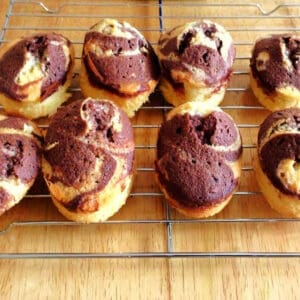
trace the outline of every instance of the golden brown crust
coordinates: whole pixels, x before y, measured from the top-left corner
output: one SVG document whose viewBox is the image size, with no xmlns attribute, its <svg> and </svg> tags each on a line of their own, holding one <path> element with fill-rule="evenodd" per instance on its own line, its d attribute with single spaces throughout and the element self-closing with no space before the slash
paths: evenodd
<svg viewBox="0 0 300 300">
<path fill-rule="evenodd" d="M 297 107 L 300 108 L 300 91 L 293 86 L 289 86 L 278 88 L 272 93 L 265 93 L 263 89 L 259 85 L 254 77 L 250 71 L 250 85 L 255 96 L 260 103 L 266 108 L 271 111 L 275 111 L 287 108 Z"/>
<path fill-rule="evenodd" d="M 180 89 L 176 89 L 169 83 L 170 82 L 163 77 L 160 82 L 160 86 L 159 87 L 162 92 L 165 99 L 171 104 L 175 106 L 175 107 L 190 101 L 198 101 L 207 105 L 214 106 L 218 106 L 222 101 L 224 97 L 226 91 L 227 83 L 221 86 L 217 90 L 212 87 L 196 87 L 186 82 L 183 83 L 184 88 L 184 92 Z"/>
</svg>

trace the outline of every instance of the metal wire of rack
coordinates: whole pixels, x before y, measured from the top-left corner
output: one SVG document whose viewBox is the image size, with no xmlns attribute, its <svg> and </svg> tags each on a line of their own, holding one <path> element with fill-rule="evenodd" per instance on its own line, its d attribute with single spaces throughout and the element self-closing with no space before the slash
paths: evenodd
<svg viewBox="0 0 300 300">
<path fill-rule="evenodd" d="M 120 3 L 114 2 L 110 3 L 88 2 L 69 2 L 61 3 L 52 8 L 44 2 L 36 1 L 25 1 L 11 0 L 8 8 L 3 27 L 0 33 L 0 43 L 7 43 L 19 32 L 45 31 L 50 30 L 56 31 L 73 32 L 75 27 L 59 25 L 52 27 L 46 27 L 39 24 L 20 25 L 16 24 L 18 18 L 38 18 L 41 22 L 42 18 L 71 18 L 98 19 L 104 17 L 110 17 L 135 20 L 146 19 L 157 20 L 156 26 L 136 27 L 144 33 L 158 33 L 168 28 L 166 21 L 179 19 L 185 21 L 197 18 L 198 8 L 213 7 L 219 8 L 221 4 L 187 3 L 178 3 L 160 0 L 156 2 L 145 3 L 137 2 Z M 231 217 L 203 219 L 193 219 L 173 218 L 171 209 L 166 204 L 165 211 L 165 217 L 161 219 L 136 219 L 109 220 L 102 223 L 112 226 L 116 224 L 130 224 L 134 225 L 143 224 L 163 224 L 165 228 L 167 246 L 165 251 L 155 252 L 151 251 L 127 252 L 76 253 L 64 252 L 57 253 L 51 252 L 39 253 L 30 252 L 14 253 L 0 253 L 0 258 L 4 259 L 11 258 L 126 258 L 133 257 L 137 258 L 154 257 L 300 257 L 300 252 L 250 251 L 223 251 L 219 252 L 209 251 L 176 251 L 173 242 L 173 224 L 225 224 L 277 223 L 299 223 L 299 219 L 272 217 L 255 217 L 235 218 Z M 294 19 L 300 19 L 300 14 L 290 14 L 288 9 L 300 9 L 300 4 L 285 4 L 266 10 L 259 4 L 253 3 L 228 4 L 222 3 L 223 7 L 230 9 L 242 8 L 247 10 L 247 14 L 239 14 L 238 10 L 234 14 L 222 15 L 218 14 L 206 16 L 204 18 L 220 21 L 241 19 L 256 20 L 267 18 L 277 20 Z M 10 222 L 0 230 L 0 235 L 3 236 L 16 227 L 61 226 L 90 226 L 67 221 L 47 220 L 22 220 Z M 130 12 L 131 8 L 143 7 L 151 8 L 151 13 L 146 15 L 132 15 L 128 14 L 118 15 L 101 13 L 89 14 L 73 12 L 69 13 L 72 9 L 90 7 L 98 8 L 117 7 L 126 9 Z M 223 110 L 242 112 L 265 112 L 264 108 L 252 103 L 226 103 L 221 106 Z M 279 25 L 272 28 L 257 27 L 253 25 L 247 28 L 247 32 L 257 33 L 269 31 L 276 32 L 292 31 L 296 32 L 300 31 L 300 27 L 293 25 L 291 27 L 283 26 L 279 21 Z M 164 113 L 172 108 L 167 103 L 151 104 L 142 107 L 141 111 L 161 112 Z M 227 94 L 241 95 L 248 91 L 248 86 L 241 86 L 238 80 L 233 80 L 234 82 L 227 90 Z M 182 8 L 194 6 L 196 11 L 195 15 L 176 15 L 169 13 L 169 9 L 178 7 Z M 162 198 L 163 193 L 151 191 L 132 192 L 130 197 L 155 197 Z M 132 124 L 135 130 L 147 130 L 159 128 L 160 124 Z M 249 197 L 260 195 L 259 191 L 240 190 L 236 192 L 234 196 L 245 196 Z M 239 122 L 238 127 L 244 130 L 257 129 L 260 124 L 243 123 Z M 137 173 L 154 173 L 154 167 L 137 166 Z M 241 70 L 234 69 L 233 77 L 247 76 L 249 72 L 245 67 Z M 237 52 L 236 61 L 243 63 L 249 60 L 250 56 Z M 148 150 L 155 149 L 155 144 L 137 144 L 136 149 Z M 50 194 L 28 194 L 25 198 L 49 198 Z M 253 42 L 236 40 L 235 45 L 239 47 L 251 46 Z M 232 33 L 244 32 L 246 28 L 231 27 L 227 29 Z M 255 143 L 245 143 L 242 148 L 251 150 L 256 148 Z M 69 90 L 74 93 L 81 92 L 76 82 Z M 243 173 L 253 171 L 252 165 L 247 165 L 242 168 Z M 84 33 L 88 28 L 84 26 L 76 26 L 76 31 Z M 82 44 L 82 40 L 73 39 L 72 42 L 79 48 Z M 34 12 L 20 9 L 30 5 Z M 75 57 L 78 64 L 80 60 L 80 54 L 78 50 Z M 42 128 L 47 128 L 47 124 L 38 124 Z M 156 40 L 150 40 L 152 44 L 156 45 Z"/>
</svg>

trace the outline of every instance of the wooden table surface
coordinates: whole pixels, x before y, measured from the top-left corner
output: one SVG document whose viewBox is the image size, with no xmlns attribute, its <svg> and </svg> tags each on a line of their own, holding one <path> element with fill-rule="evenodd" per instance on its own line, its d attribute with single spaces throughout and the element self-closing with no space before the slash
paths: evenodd
<svg viewBox="0 0 300 300">
<path fill-rule="evenodd" d="M 272 253 L 300 252 L 300 223 L 295 221 L 268 222 L 267 220 L 281 217 L 266 204 L 261 195 L 248 193 L 235 195 L 230 205 L 210 222 L 194 223 L 185 222 L 183 217 L 170 210 L 169 218 L 180 221 L 170 227 L 166 226 L 167 210 L 163 197 L 156 195 L 140 196 L 136 193 L 160 193 L 154 181 L 153 172 L 140 170 L 137 174 L 132 196 L 118 214 L 111 219 L 117 223 L 89 225 L 15 226 L 0 234 L 0 299 L 202 299 L 278 299 L 293 299 L 300 294 L 300 258 L 237 257 L 233 254 L 253 252 Z M 180 8 L 164 1 L 162 26 L 167 29 L 184 22 L 198 18 L 211 18 L 230 30 L 237 45 L 237 58 L 234 65 L 234 74 L 222 105 L 259 106 L 249 88 L 248 68 L 251 45 L 258 36 L 273 32 L 291 31 L 299 26 L 300 8 L 291 6 L 280 8 L 270 16 L 264 17 L 257 7 L 240 5 L 233 1 L 224 2 L 235 6 L 208 6 L 202 7 L 187 5 Z M 70 38 L 75 44 L 77 59 L 75 73 L 78 73 L 83 36 L 86 30 L 103 16 L 119 17 L 142 29 L 147 38 L 155 45 L 159 35 L 158 7 L 152 2 L 148 5 L 120 6 L 111 1 L 111 6 L 88 5 L 83 1 L 81 6 L 75 6 L 73 1 L 64 0 L 59 3 L 71 3 L 54 14 L 46 14 L 42 7 L 33 3 L 12 3 L 4 43 L 14 38 L 45 29 L 60 32 Z M 256 143 L 257 126 L 243 126 L 260 124 L 268 112 L 262 109 L 231 109 L 227 107 L 226 112 L 230 113 L 240 126 L 245 146 L 243 160 L 244 167 L 239 192 L 258 192 L 258 187 L 251 167 L 255 149 L 251 146 Z M 173 251 L 177 253 L 188 252 L 207 253 L 224 252 L 232 253 L 232 257 L 172 258 L 50 258 L 5 259 L 1 254 L 56 253 L 144 253 L 155 252 L 164 253 L 169 251 L 167 229 L 171 231 Z M 41 198 L 27 197 L 21 203 L 1 217 L 0 224 L 3 231 L 11 222 L 34 221 L 64 221 L 47 196 Z M 136 125 L 159 125 L 163 119 L 163 111 L 158 109 L 140 110 L 132 122 Z M 135 128 L 136 145 L 155 145 L 157 128 Z M 141 148 L 137 151 L 137 167 L 142 168 L 153 168 L 155 149 Z M 4 24 L 5 16 L 8 11 L 8 0 L 2 0 L 0 8 L 0 25 Z M 260 1 L 267 11 L 286 1 Z M 74 99 L 81 98 L 76 75 L 73 83 Z M 49 8 L 56 9 L 59 1 L 47 0 L 43 1 Z M 160 96 L 155 94 L 150 105 L 162 105 Z M 122 222 L 130 220 L 155 220 L 149 224 L 144 223 Z M 242 222 L 228 222 L 228 220 L 242 218 Z M 254 218 L 263 218 L 264 222 L 253 222 Z M 200 3 L 219 3 L 212 0 Z M 244 222 L 248 217 L 252 222 Z M 45 119 L 38 122 L 45 123 Z"/>
</svg>

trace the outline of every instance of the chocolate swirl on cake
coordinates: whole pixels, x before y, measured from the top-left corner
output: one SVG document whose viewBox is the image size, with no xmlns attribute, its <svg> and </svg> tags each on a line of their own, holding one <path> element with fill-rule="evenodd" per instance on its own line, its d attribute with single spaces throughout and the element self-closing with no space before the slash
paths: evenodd
<svg viewBox="0 0 300 300">
<path fill-rule="evenodd" d="M 269 94 L 273 92 L 278 88 L 283 88 L 288 86 L 292 86 L 300 90 L 300 38 L 289 34 L 284 34 L 282 35 L 274 35 L 261 39 L 256 42 L 252 52 L 252 56 L 250 61 L 250 65 L 253 77 L 257 80 L 259 87 L 263 89 L 265 93 Z"/>
<path fill-rule="evenodd" d="M 275 112 L 266 119 L 261 126 L 258 135 L 258 156 L 260 165 L 263 171 L 274 186 L 281 192 L 287 195 L 294 195 L 300 199 L 300 187 L 299 176 L 298 174 L 300 170 L 300 109 L 294 108 Z"/>
<path fill-rule="evenodd" d="M 106 19 L 91 28 L 85 37 L 83 51 L 83 62 L 87 71 L 88 77 L 90 84 L 100 88 L 106 89 L 120 96 L 128 96 L 132 97 L 144 92 L 149 91 L 153 89 L 153 81 L 157 81 L 160 73 L 159 65 L 155 54 L 151 45 L 136 29 L 125 22 L 120 22 L 110 19 Z"/>
<path fill-rule="evenodd" d="M 180 113 L 175 114 L 162 124 L 159 134 L 157 145 L 157 159 L 155 164 L 159 182 L 171 198 L 175 199 L 181 206 L 188 208 L 208 207 L 222 201 L 230 196 L 236 188 L 238 182 L 237 173 L 236 175 L 231 166 L 240 159 L 242 151 L 240 135 L 236 126 L 230 117 L 219 109 L 206 113 L 201 113 L 187 110 Z"/>
<path fill-rule="evenodd" d="M 175 88 L 179 89 L 183 87 L 183 78 L 189 78 L 193 81 L 195 85 L 206 85 L 219 86 L 230 77 L 232 65 L 235 54 L 235 50 L 230 35 L 218 24 L 207 21 L 189 23 L 185 25 L 177 27 L 161 35 L 158 46 L 158 54 L 162 68 L 163 75 Z M 187 75 L 179 75 L 181 73 Z"/>
<path fill-rule="evenodd" d="M 0 214 L 3 213 L 21 200 L 25 195 L 27 191 L 32 185 L 38 174 L 40 163 L 40 150 L 39 133 L 34 124 L 22 118 L 8 117 L 0 115 Z"/>
<path fill-rule="evenodd" d="M 90 98 L 85 100 L 80 100 L 58 110 L 51 122 L 45 138 L 45 145 L 43 167 L 44 175 L 54 200 L 71 212 L 78 213 L 91 213 L 96 212 L 106 205 L 110 192 L 113 196 L 113 189 L 119 187 L 121 192 L 127 188 L 126 178 L 133 175 L 134 148 L 133 133 L 128 117 L 110 101 L 102 100 L 94 100 Z"/>
<path fill-rule="evenodd" d="M 18 101 L 34 101 L 38 99 L 44 100 L 55 92 L 60 86 L 64 84 L 67 78 L 67 74 L 71 67 L 72 63 L 69 51 L 70 42 L 60 35 L 52 33 L 50 34 L 39 34 L 19 40 L 6 51 L 2 56 L 0 60 L 0 91 L 4 93 L 11 98 Z M 32 88 L 36 85 L 36 89 Z"/>
</svg>

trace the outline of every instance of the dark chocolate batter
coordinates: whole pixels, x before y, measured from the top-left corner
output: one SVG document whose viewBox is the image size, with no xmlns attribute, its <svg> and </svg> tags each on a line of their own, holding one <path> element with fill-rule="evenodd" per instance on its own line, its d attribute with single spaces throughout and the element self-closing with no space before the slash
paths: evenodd
<svg viewBox="0 0 300 300">
<path fill-rule="evenodd" d="M 300 66 L 299 62 L 300 56 L 300 38 L 295 37 L 287 34 L 282 35 L 274 35 L 270 37 L 259 40 L 255 44 L 250 62 L 250 65 L 253 76 L 259 85 L 265 92 L 269 94 L 275 91 L 276 87 L 293 86 L 300 89 Z M 281 49 L 280 44 L 284 44 L 286 48 L 287 58 L 291 63 L 292 67 L 291 70 L 287 70 L 284 65 L 282 52 Z M 267 52 L 269 55 L 269 60 L 265 62 L 257 60 L 258 56 L 262 52 Z M 264 63 L 264 67 L 261 71 L 257 70 L 257 65 L 260 66 Z"/>
<path fill-rule="evenodd" d="M 221 112 L 214 112 L 203 118 L 199 116 L 192 116 L 188 114 L 178 115 L 162 124 L 159 134 L 157 146 L 157 160 L 155 164 L 160 181 L 171 196 L 183 205 L 189 207 L 197 207 L 216 203 L 229 196 L 237 185 L 237 182 L 232 171 L 224 161 L 228 159 L 235 161 L 240 157 L 242 151 L 241 146 L 237 151 L 227 152 L 218 152 L 209 146 L 228 146 L 234 143 L 239 134 L 230 118 Z"/>
<path fill-rule="evenodd" d="M 106 89 L 121 96 L 135 96 L 150 89 L 149 82 L 152 80 L 157 80 L 160 73 L 159 63 L 153 49 L 149 43 L 134 32 L 127 28 L 123 27 L 123 31 L 129 31 L 135 36 L 130 39 L 103 34 L 99 32 L 90 32 L 86 34 L 85 39 L 83 53 L 83 61 L 87 70 L 89 80 L 91 84 L 97 87 Z M 120 90 L 121 84 L 129 84 L 131 83 L 136 83 L 140 84 L 139 90 L 127 94 Z M 91 43 L 96 45 L 103 51 L 112 50 L 112 56 L 98 55 L 91 50 L 86 45 Z M 139 49 L 139 53 L 135 55 L 122 55 L 122 52 L 127 51 L 133 51 Z"/>
<path fill-rule="evenodd" d="M 291 159 L 295 161 L 295 164 L 300 162 L 300 134 L 288 132 L 295 129 L 300 133 L 300 109 L 296 108 L 293 108 L 275 112 L 268 116 L 261 126 L 258 135 L 258 146 L 260 147 L 262 141 L 265 137 L 270 128 L 273 128 L 271 134 L 275 132 L 285 132 L 272 138 L 263 145 L 259 152 L 259 158 L 262 169 L 274 186 L 282 192 L 289 195 L 296 195 L 300 200 L 300 195 L 283 185 L 276 173 L 279 165 L 282 160 Z M 274 123 L 278 124 L 274 127 Z"/>
<path fill-rule="evenodd" d="M 52 33 L 53 34 L 37 35 L 23 39 L 10 48 L 0 59 L 0 91 L 6 94 L 15 100 L 21 101 L 28 96 L 24 91 L 26 87 L 32 83 L 30 82 L 23 86 L 18 85 L 15 80 L 20 71 L 26 63 L 26 53 L 30 52 L 35 57 L 42 63 L 42 69 L 45 74 L 45 78 L 42 84 L 41 91 L 41 99 L 44 100 L 55 92 L 59 87 L 65 83 L 67 76 L 67 72 L 71 66 L 71 60 L 67 70 L 65 68 L 66 62 L 66 58 L 61 44 L 51 44 L 52 41 L 65 43 L 68 46 L 70 46 L 70 42 L 59 35 Z"/>
<path fill-rule="evenodd" d="M 215 24 L 210 25 L 203 22 L 195 23 L 192 29 L 183 35 L 177 48 L 177 37 L 171 38 L 171 35 L 173 31 L 167 32 L 159 41 L 159 51 L 165 56 L 172 54 L 179 59 L 178 60 L 168 59 L 161 59 L 162 71 L 166 79 L 172 84 L 175 89 L 182 89 L 182 84 L 172 77 L 171 70 L 177 70 L 187 72 L 192 72 L 184 64 L 203 70 L 205 74 L 205 78 L 204 82 L 208 85 L 216 85 L 228 80 L 231 74 L 231 66 L 235 55 L 235 51 L 233 45 L 230 47 L 227 61 L 224 60 L 221 54 L 221 50 L 223 46 L 223 41 L 220 39 L 214 36 L 217 31 Z M 203 31 L 205 35 L 214 41 L 217 49 L 215 50 L 204 45 L 191 45 L 192 40 L 197 34 L 199 30 Z M 168 40 L 168 35 L 171 39 Z"/>
<path fill-rule="evenodd" d="M 97 100 L 89 99 L 85 101 L 79 100 L 65 107 L 60 108 L 53 118 L 50 125 L 45 138 L 45 149 L 44 154 L 46 159 L 52 167 L 54 172 L 53 176 L 46 179 L 53 182 L 59 181 L 68 186 L 78 188 L 86 181 L 89 176 L 93 177 L 97 187 L 79 195 L 64 205 L 70 210 L 81 210 L 86 209 L 86 199 L 92 194 L 103 189 L 107 184 L 113 175 L 116 167 L 116 162 L 115 157 L 124 157 L 127 164 L 124 168 L 125 170 L 122 179 L 133 172 L 134 148 L 132 127 L 128 118 L 123 111 L 120 111 L 121 115 L 120 121 L 122 127 L 122 131 L 117 131 L 109 124 L 116 111 L 116 107 L 109 102 Z M 102 162 L 100 169 L 95 169 L 96 158 L 101 158 Z M 97 210 L 97 206 L 88 207 L 93 210 Z M 56 145 L 53 147 L 48 147 L 51 145 Z"/>
</svg>

